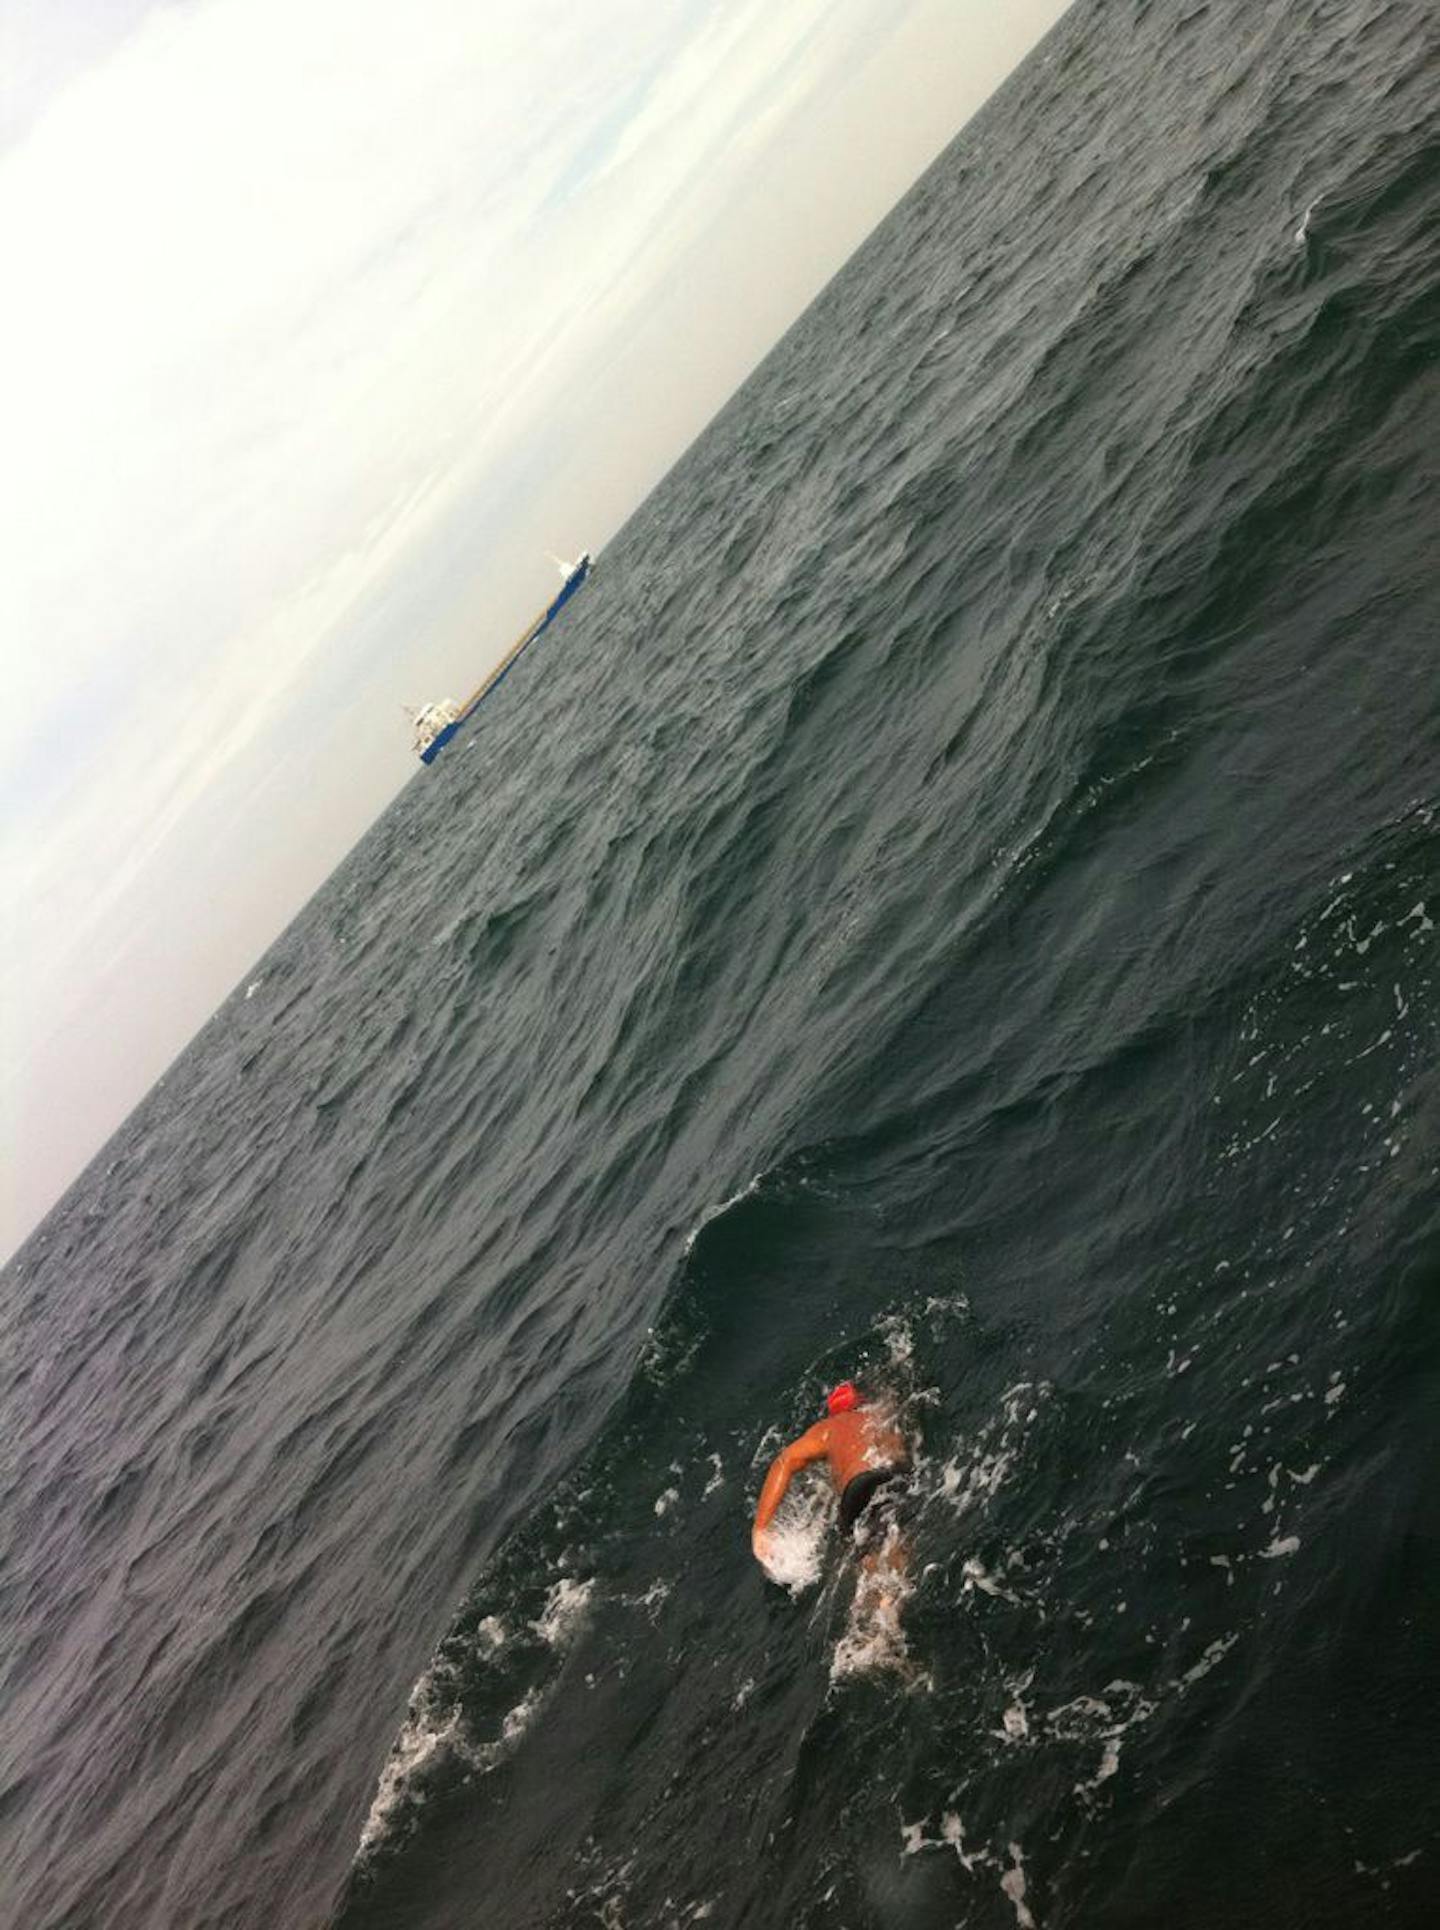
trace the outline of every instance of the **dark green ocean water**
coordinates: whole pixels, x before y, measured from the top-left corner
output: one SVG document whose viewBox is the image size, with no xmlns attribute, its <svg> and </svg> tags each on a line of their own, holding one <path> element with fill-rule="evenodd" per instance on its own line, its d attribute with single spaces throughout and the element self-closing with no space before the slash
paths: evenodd
<svg viewBox="0 0 1440 1930">
<path fill-rule="evenodd" d="M 1418 0 L 1221 0 L 1189 8 L 1082 1 L 857 255 L 602 556 L 596 577 L 431 772 L 421 773 L 147 1099 L 0 1282 L 0 1921 L 30 1930 L 245 1926 L 887 1930 L 1423 1926 L 1440 1920 L 1440 1146 L 1435 925 L 1440 919 L 1440 76 L 1434 10 Z M 906 1670 L 866 1667 L 846 1554 L 807 1495 L 791 1531 L 815 1578 L 792 1592 L 765 1581 L 748 1553 L 748 1516 L 768 1456 L 848 1373 L 891 1388 L 920 1443 Z"/>
</svg>

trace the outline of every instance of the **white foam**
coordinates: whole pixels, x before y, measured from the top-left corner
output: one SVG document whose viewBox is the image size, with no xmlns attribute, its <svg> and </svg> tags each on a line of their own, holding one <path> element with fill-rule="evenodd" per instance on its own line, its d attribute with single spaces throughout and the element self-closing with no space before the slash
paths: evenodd
<svg viewBox="0 0 1440 1930">
<path fill-rule="evenodd" d="M 1174 1682 L 1173 1687 L 1183 1692 L 1200 1680 L 1220 1663 L 1239 1639 L 1238 1633 L 1233 1633 L 1225 1637 L 1218 1638 L 1210 1643 L 1195 1664 Z"/>
<path fill-rule="evenodd" d="M 1100 1785 L 1117 1773 L 1123 1737 L 1121 1731 L 1105 1736 L 1100 1763 L 1094 1776 L 1087 1781 L 1077 1782 L 1074 1786 L 1074 1793 L 1082 1798 L 1092 1795 Z"/>
<path fill-rule="evenodd" d="M 544 1700 L 542 1689 L 537 1685 L 528 1690 L 520 1702 L 507 1712 L 501 1722 L 500 1741 L 506 1745 L 513 1745 L 527 1730 Z"/>
<path fill-rule="evenodd" d="M 357 1854 L 364 1855 L 388 1830 L 394 1810 L 410 1788 L 417 1773 L 442 1753 L 455 1756 L 469 1767 L 483 1773 L 493 1768 L 525 1734 L 546 1699 L 549 1685 L 533 1685 L 504 1716 L 494 1741 L 473 1744 L 464 1737 L 459 1702 L 436 1706 L 437 1682 L 434 1672 L 428 1669 L 412 1690 L 409 1712 L 381 1773 L 375 1796 L 361 1833 Z M 594 1587 L 593 1579 L 580 1581 L 564 1576 L 551 1587 L 542 1614 L 529 1626 L 549 1645 L 557 1649 L 574 1636 Z M 501 1618 L 490 1614 L 479 1623 L 476 1633 L 483 1655 L 491 1655 L 509 1639 Z"/>
<path fill-rule="evenodd" d="M 825 1541 L 834 1499 L 828 1488 L 814 1482 L 792 1488 L 767 1531 L 762 1567 L 769 1578 L 797 1597 L 817 1583 L 822 1570 Z"/>
<path fill-rule="evenodd" d="M 707 1498 L 724 1484 L 723 1462 L 719 1453 L 711 1453 L 708 1458 L 712 1466 L 712 1473 L 702 1493 L 702 1499 Z"/>
<path fill-rule="evenodd" d="M 986 1505 L 1005 1483 L 1022 1449 L 1025 1432 L 1038 1415 L 1038 1405 L 1050 1392 L 1048 1385 L 1020 1382 L 1002 1395 L 1000 1416 L 980 1433 L 972 1458 L 966 1463 L 958 1455 L 942 1465 L 939 1480 L 939 1497 L 950 1504 L 956 1516 L 962 1516 L 978 1506 Z"/>
<path fill-rule="evenodd" d="M 382 1770 L 377 1789 L 359 1839 L 358 1853 L 363 1854 L 386 1832 L 392 1812 L 415 1774 L 441 1751 L 458 1746 L 460 1711 L 457 1703 L 441 1718 L 416 1703 L 423 1701 L 429 1678 L 423 1676 L 412 1694 L 411 1711 Z"/>
<path fill-rule="evenodd" d="M 662 1517 L 679 1499 L 679 1489 L 671 1486 L 655 1499 L 654 1512 L 657 1517 Z"/>
<path fill-rule="evenodd" d="M 636 1859 L 633 1855 L 620 1864 L 602 1870 L 597 1879 L 582 1891 L 567 1890 L 567 1900 L 572 1904 L 590 1904 L 585 1917 L 600 1926 L 600 1930 L 626 1930 L 626 1889 L 635 1867 Z M 593 1863 L 595 1854 L 592 1839 L 582 1857 Z"/>
<path fill-rule="evenodd" d="M 784 1523 L 770 1527 L 761 1564 L 768 1578 L 797 1596 L 818 1583 L 821 1570 L 821 1536 L 795 1523 Z"/>
<path fill-rule="evenodd" d="M 914 1351 L 914 1337 L 910 1326 L 904 1317 L 898 1314 L 885 1316 L 879 1323 L 879 1330 L 883 1336 L 888 1354 L 893 1365 L 902 1372 L 907 1372 L 913 1367 Z"/>
<path fill-rule="evenodd" d="M 1013 1866 L 1002 1876 L 1000 1886 L 1015 1908 L 1017 1920 L 1020 1930 L 1035 1930 L 1035 1920 L 1025 1901 L 1027 1886 L 1024 1872 L 1021 1845 L 1013 1842 L 1008 1846 Z"/>
<path fill-rule="evenodd" d="M 572 1639 L 589 1602 L 595 1586 L 594 1577 L 580 1582 L 569 1576 L 560 1578 L 550 1589 L 544 1610 L 531 1625 L 535 1632 L 552 1647 L 558 1648 Z"/>
<path fill-rule="evenodd" d="M 1103 1699 L 1087 1695 L 1081 1695 L 1049 1712 L 1045 1719 L 1048 1726 L 1055 1735 L 1062 1737 L 1086 1734 L 1096 1720 L 1108 1724 L 1114 1719 L 1111 1705 Z"/>
<path fill-rule="evenodd" d="M 961 1290 L 948 1295 L 933 1295 L 927 1298 L 922 1311 L 927 1318 L 948 1317 L 963 1317 L 970 1313 L 970 1304 L 966 1295 Z"/>
<path fill-rule="evenodd" d="M 1002 1727 L 996 1732 L 1000 1740 L 1008 1742 L 1028 1740 L 1030 1735 L 1028 1716 L 1023 1703 L 1018 1700 L 1005 1710 L 1002 1716 Z"/>
<path fill-rule="evenodd" d="M 1101 1743 L 1100 1757 L 1094 1775 L 1073 1784 L 1074 1793 L 1087 1803 L 1118 1770 L 1124 1735 L 1132 1728 L 1144 1725 L 1155 1713 L 1160 1703 L 1144 1695 L 1139 1684 L 1119 1677 L 1106 1685 L 1103 1697 L 1082 1695 L 1054 1709 L 1041 1719 L 1046 1735 L 1057 1740 L 1082 1741 L 1095 1740 Z M 1128 1701 L 1129 1713 L 1119 1713 Z"/>
<path fill-rule="evenodd" d="M 894 1672 L 910 1673 L 910 1658 L 901 1623 L 904 1602 L 913 1594 L 914 1585 L 906 1567 L 899 1528 L 892 1526 L 881 1548 L 861 1566 L 844 1629 L 833 1654 L 830 1675 L 833 1682 L 858 1674 Z"/>
<path fill-rule="evenodd" d="M 1274 1539 L 1266 1548 L 1260 1551 L 1260 1558 L 1269 1560 L 1286 1557 L 1297 1552 L 1301 1544 L 1297 1536 L 1292 1535 L 1282 1538 Z"/>
<path fill-rule="evenodd" d="M 623 1598 L 627 1605 L 643 1609 L 653 1618 L 669 1597 L 672 1591 L 673 1584 L 658 1577 L 643 1594 Z"/>
<path fill-rule="evenodd" d="M 964 1847 L 963 1827 L 959 1815 L 953 1812 L 946 1812 L 942 1819 L 942 1837 L 945 1844 L 954 1849 L 958 1859 L 967 1870 L 973 1870 L 977 1862 L 990 1860 L 981 1852 L 971 1852 L 967 1854 Z"/>
<path fill-rule="evenodd" d="M 963 1579 L 962 1592 L 969 1592 L 972 1588 L 1017 1605 L 1020 1599 L 992 1575 L 988 1574 L 978 1558 L 972 1557 L 966 1560 L 962 1570 Z"/>
<path fill-rule="evenodd" d="M 972 1875 L 975 1868 L 993 1864 L 994 1859 L 984 1850 L 966 1851 L 962 1821 L 957 1813 L 948 1811 L 942 1814 L 939 1835 L 931 1837 L 926 1835 L 924 1821 L 901 1826 L 902 1855 L 913 1855 L 930 1848 L 952 1848 L 963 1867 Z"/>
</svg>

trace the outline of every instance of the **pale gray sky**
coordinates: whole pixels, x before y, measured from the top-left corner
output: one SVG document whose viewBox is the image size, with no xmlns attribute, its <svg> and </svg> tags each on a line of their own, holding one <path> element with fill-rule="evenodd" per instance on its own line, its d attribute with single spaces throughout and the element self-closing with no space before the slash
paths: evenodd
<svg viewBox="0 0 1440 1930">
<path fill-rule="evenodd" d="M 22 1238 L 414 769 L 399 704 L 471 687 L 551 587 L 544 550 L 599 549 L 786 326 L 1062 9 L 1056 0 L 124 0 L 6 0 L 0 19 L 0 423 L 0 628 L 6 673 L 0 719 L 0 869 L 7 919 L 0 959 L 0 1255 Z"/>
</svg>

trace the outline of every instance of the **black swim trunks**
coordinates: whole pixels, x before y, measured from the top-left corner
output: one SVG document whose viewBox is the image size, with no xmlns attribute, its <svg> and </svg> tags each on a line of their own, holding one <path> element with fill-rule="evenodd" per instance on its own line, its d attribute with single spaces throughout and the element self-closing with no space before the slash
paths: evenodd
<svg viewBox="0 0 1440 1930">
<path fill-rule="evenodd" d="M 839 1526 L 842 1532 L 851 1532 L 879 1491 L 888 1486 L 886 1514 L 891 1513 L 903 1494 L 909 1468 L 903 1465 L 893 1465 L 888 1467 L 866 1469 L 852 1477 L 841 1494 L 839 1508 Z"/>
</svg>

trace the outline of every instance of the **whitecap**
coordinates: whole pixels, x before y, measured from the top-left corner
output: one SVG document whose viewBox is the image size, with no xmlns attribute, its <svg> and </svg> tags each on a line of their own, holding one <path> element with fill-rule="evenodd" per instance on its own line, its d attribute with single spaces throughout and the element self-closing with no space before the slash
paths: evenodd
<svg viewBox="0 0 1440 1930">
<path fill-rule="evenodd" d="M 580 1582 L 568 1576 L 557 1581 L 550 1590 L 542 1613 L 531 1625 L 535 1632 L 550 1645 L 558 1648 L 572 1639 L 592 1595 L 595 1585 L 594 1577 Z"/>
<path fill-rule="evenodd" d="M 460 1711 L 458 1703 L 439 1717 L 423 1706 L 428 1688 L 428 1677 L 422 1677 L 412 1695 L 411 1713 L 404 1724 L 380 1776 L 376 1792 L 361 1832 L 357 1853 L 364 1854 L 385 1834 L 392 1814 L 417 1772 L 443 1751 L 461 1749 L 458 1738 Z"/>
</svg>

